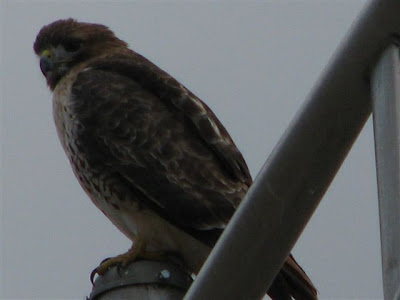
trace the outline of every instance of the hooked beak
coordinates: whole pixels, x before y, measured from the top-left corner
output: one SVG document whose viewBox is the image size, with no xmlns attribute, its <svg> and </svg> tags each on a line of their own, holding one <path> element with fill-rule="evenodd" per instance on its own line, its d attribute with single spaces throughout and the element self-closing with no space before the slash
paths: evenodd
<svg viewBox="0 0 400 300">
<path fill-rule="evenodd" d="M 43 75 L 47 78 L 48 73 L 52 71 L 53 70 L 55 66 L 54 61 L 52 50 L 46 49 L 40 54 L 40 68 Z"/>
<path fill-rule="evenodd" d="M 54 63 L 51 59 L 50 57 L 43 55 L 40 59 L 40 67 L 42 74 L 46 77 L 48 76 L 46 75 L 54 69 Z"/>
<path fill-rule="evenodd" d="M 40 60 L 40 68 L 42 73 L 45 77 L 48 84 L 52 91 L 60 79 L 66 74 L 67 74 L 71 67 L 71 63 L 73 62 L 73 55 L 65 51 L 61 46 L 56 47 L 58 48 L 45 49 L 38 55 Z"/>
</svg>

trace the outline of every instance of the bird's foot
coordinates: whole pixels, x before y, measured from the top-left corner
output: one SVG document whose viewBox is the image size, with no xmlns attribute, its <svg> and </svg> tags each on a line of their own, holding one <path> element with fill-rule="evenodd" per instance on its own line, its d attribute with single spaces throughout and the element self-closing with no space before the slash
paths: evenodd
<svg viewBox="0 0 400 300">
<path fill-rule="evenodd" d="M 94 278 L 96 275 L 102 276 L 109 269 L 117 265 L 117 271 L 119 272 L 121 268 L 138 259 L 157 260 L 167 260 L 165 253 L 156 251 L 152 252 L 145 250 L 145 244 L 136 240 L 133 246 L 125 253 L 112 258 L 108 258 L 102 261 L 99 266 L 92 271 L 90 277 L 92 284 L 94 283 Z"/>
</svg>

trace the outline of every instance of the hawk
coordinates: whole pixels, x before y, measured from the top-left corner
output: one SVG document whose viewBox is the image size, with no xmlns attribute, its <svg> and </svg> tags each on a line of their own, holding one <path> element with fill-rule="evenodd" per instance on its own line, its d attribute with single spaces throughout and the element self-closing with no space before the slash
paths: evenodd
<svg viewBox="0 0 400 300">
<path fill-rule="evenodd" d="M 178 256 L 187 270 L 194 273 L 198 272 L 252 182 L 248 168 L 240 152 L 224 127 L 207 105 L 172 77 L 139 54 L 129 49 L 127 44 L 115 36 L 113 32 L 103 25 L 79 22 L 73 19 L 56 21 L 42 28 L 38 34 L 33 49 L 40 59 L 40 68 L 53 95 L 53 113 L 58 135 L 78 181 L 93 202 L 133 243 L 132 248 L 126 253 L 102 263 L 96 270 L 100 275 L 114 264 L 125 264 L 140 257 L 158 259 L 167 257 L 171 254 Z M 268 291 L 272 299 L 316 299 L 316 291 L 309 278 L 290 255 Z"/>
</svg>

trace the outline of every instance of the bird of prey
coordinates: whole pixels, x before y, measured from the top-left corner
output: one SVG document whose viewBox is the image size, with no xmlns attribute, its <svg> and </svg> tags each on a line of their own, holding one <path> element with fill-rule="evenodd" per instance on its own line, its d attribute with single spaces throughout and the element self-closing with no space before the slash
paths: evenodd
<svg viewBox="0 0 400 300">
<path fill-rule="evenodd" d="M 133 243 L 132 248 L 126 253 L 106 261 L 97 268 L 98 273 L 103 274 L 109 266 L 121 263 L 125 264 L 140 257 L 158 259 L 168 257 L 169 253 L 178 256 L 187 270 L 197 273 L 252 182 L 248 168 L 240 152 L 224 127 L 207 105 L 171 76 L 137 53 L 129 49 L 126 43 L 115 36 L 113 32 L 103 25 L 79 22 L 73 19 L 56 21 L 42 28 L 38 34 L 33 49 L 40 59 L 40 68 L 53 95 L 53 113 L 58 135 L 78 181 L 93 202 Z M 268 291 L 272 299 L 316 299 L 316 291 L 309 278 L 290 255 Z"/>
</svg>

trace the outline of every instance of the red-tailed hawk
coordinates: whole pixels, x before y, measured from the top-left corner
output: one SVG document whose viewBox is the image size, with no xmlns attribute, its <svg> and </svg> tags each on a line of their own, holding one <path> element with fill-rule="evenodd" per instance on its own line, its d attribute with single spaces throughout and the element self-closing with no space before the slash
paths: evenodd
<svg viewBox="0 0 400 300">
<path fill-rule="evenodd" d="M 34 50 L 40 58 L 40 67 L 53 94 L 53 113 L 58 134 L 75 174 L 83 188 L 97 207 L 133 242 L 133 247 L 126 253 L 106 262 L 97 269 L 100 273 L 113 264 L 126 263 L 138 257 L 165 257 L 171 254 L 179 256 L 188 270 L 194 273 L 198 271 L 251 184 L 252 180 L 246 163 L 226 130 L 206 104 L 168 74 L 140 55 L 131 50 L 106 27 L 98 24 L 83 23 L 70 19 L 57 21 L 42 28 L 34 44 Z M 298 299 L 316 299 L 316 291 L 311 282 L 290 255 L 268 292 L 273 299 L 288 299 L 291 295 Z"/>
</svg>

